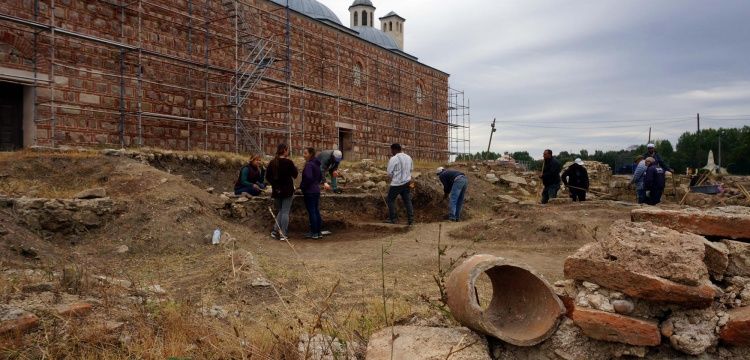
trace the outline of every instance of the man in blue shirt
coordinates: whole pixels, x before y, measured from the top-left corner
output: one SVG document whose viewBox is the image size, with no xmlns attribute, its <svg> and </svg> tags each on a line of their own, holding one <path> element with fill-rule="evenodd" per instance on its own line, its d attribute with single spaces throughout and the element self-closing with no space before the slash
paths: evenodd
<svg viewBox="0 0 750 360">
<path fill-rule="evenodd" d="M 468 185 L 468 180 L 464 173 L 454 170 L 447 170 L 442 167 L 438 167 L 436 172 L 444 188 L 444 200 L 450 196 L 448 220 L 451 221 L 459 221 L 465 195 Z"/>
</svg>

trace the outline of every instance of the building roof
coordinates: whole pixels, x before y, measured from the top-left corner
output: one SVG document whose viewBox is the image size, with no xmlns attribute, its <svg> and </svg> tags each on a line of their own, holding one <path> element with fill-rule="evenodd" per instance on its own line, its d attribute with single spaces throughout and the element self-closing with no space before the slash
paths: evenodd
<svg viewBox="0 0 750 360">
<path fill-rule="evenodd" d="M 358 32 L 359 37 L 370 42 L 390 50 L 399 50 L 397 43 L 388 35 L 382 31 L 376 28 L 368 26 L 356 26 L 351 28 Z"/>
<path fill-rule="evenodd" d="M 386 15 L 379 18 L 379 19 L 383 19 L 391 17 L 397 17 L 400 19 L 405 21 L 405 19 L 393 11 L 388 12 Z"/>
<path fill-rule="evenodd" d="M 312 18 L 324 21 L 328 21 L 340 25 L 344 26 L 334 12 L 324 5 L 315 0 L 288 0 L 289 8 Z M 285 7 L 287 4 L 287 0 L 270 0 L 277 4 Z M 364 1 L 369 2 L 368 0 L 355 0 L 358 1 Z"/>
<path fill-rule="evenodd" d="M 374 8 L 374 7 L 373 3 L 369 0 L 354 0 L 354 1 L 350 7 L 350 8 L 356 6 L 369 6 Z"/>
</svg>

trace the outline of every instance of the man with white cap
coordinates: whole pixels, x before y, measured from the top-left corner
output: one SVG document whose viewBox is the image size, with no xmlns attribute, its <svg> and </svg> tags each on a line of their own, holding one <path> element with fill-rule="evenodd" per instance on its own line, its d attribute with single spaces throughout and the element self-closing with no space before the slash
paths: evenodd
<svg viewBox="0 0 750 360">
<path fill-rule="evenodd" d="M 570 196 L 574 201 L 585 201 L 587 191 L 589 187 L 589 178 L 583 162 L 580 158 L 576 158 L 573 164 L 570 165 L 561 175 L 561 179 L 564 185 L 568 188 Z"/>
<path fill-rule="evenodd" d="M 317 159 L 321 162 L 320 170 L 321 168 L 321 173 L 330 175 L 331 180 L 331 184 L 332 190 L 336 193 L 341 193 L 341 191 L 337 186 L 337 179 L 339 176 L 338 168 L 343 156 L 342 152 L 339 150 L 323 150 L 318 154 Z M 325 174 L 322 178 L 321 184 L 326 184 L 326 177 Z"/>
<path fill-rule="evenodd" d="M 436 173 L 444 188 L 444 199 L 448 198 L 450 195 L 448 221 L 459 221 L 462 208 L 467 187 L 468 187 L 468 180 L 464 174 L 456 170 L 448 170 L 438 166 Z"/>
<path fill-rule="evenodd" d="M 655 146 L 652 142 L 647 145 L 647 153 L 643 155 L 644 160 L 645 159 L 651 157 L 652 157 L 661 168 L 665 170 L 671 170 L 665 163 L 661 157 L 657 152 L 656 154 Z"/>
</svg>

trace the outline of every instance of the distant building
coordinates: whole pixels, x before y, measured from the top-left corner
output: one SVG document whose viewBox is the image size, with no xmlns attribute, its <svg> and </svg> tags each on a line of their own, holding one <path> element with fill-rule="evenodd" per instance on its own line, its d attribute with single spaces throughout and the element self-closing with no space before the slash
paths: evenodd
<svg viewBox="0 0 750 360">
<path fill-rule="evenodd" d="M 51 3 L 37 0 L 7 0 L 0 2 L 0 81 L 2 116 L 0 124 L 0 147 L 10 149 L 34 145 L 115 146 L 149 146 L 180 150 L 197 149 L 272 153 L 279 142 L 289 143 L 296 154 L 305 146 L 342 149 L 348 159 L 388 157 L 390 144 L 399 141 L 414 158 L 448 160 L 451 141 L 448 74 L 422 63 L 404 50 L 404 18 L 392 12 L 380 18 L 380 27 L 375 26 L 375 7 L 370 0 L 355 0 L 350 7 L 350 27 L 345 27 L 330 9 L 316 0 L 288 0 L 284 0 L 200 1 L 137 0 L 121 2 L 70 0 Z"/>
</svg>

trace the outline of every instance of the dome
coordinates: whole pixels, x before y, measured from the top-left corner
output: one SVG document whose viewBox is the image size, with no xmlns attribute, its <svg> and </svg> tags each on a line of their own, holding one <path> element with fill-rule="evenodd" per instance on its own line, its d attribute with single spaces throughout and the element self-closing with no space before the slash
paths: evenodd
<svg viewBox="0 0 750 360">
<path fill-rule="evenodd" d="M 334 12 L 324 5 L 315 0 L 288 0 L 289 8 L 295 11 L 316 19 L 330 22 L 344 26 Z M 275 3 L 281 6 L 286 6 L 287 0 L 271 0 Z M 370 2 L 366 0 L 356 0 L 359 1 L 363 1 Z"/>
<path fill-rule="evenodd" d="M 351 28 L 359 33 L 359 37 L 370 42 L 390 50 L 398 50 L 399 48 L 395 40 L 388 35 L 382 31 L 376 28 L 367 26 L 356 26 L 356 27 Z"/>
<path fill-rule="evenodd" d="M 373 3 L 369 0 L 355 0 L 350 7 L 359 6 L 359 5 L 366 6 L 374 7 Z"/>
</svg>

